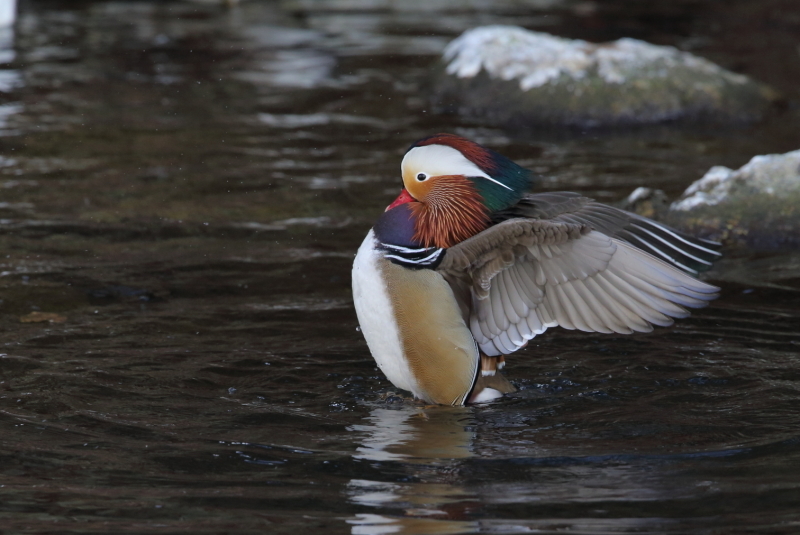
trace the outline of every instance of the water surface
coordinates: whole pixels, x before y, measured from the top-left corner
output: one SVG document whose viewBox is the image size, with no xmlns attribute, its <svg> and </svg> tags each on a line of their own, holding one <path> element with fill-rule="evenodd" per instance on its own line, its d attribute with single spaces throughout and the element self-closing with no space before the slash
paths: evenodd
<svg viewBox="0 0 800 535">
<path fill-rule="evenodd" d="M 509 360 L 508 375 L 520 391 L 494 404 L 459 409 L 423 406 L 399 396 L 376 368 L 359 332 L 351 301 L 349 273 L 354 253 L 373 221 L 400 190 L 399 161 L 410 141 L 438 131 L 456 132 L 487 144 L 541 173 L 541 190 L 574 190 L 613 203 L 643 184 L 676 195 L 713 165 L 741 166 L 754 155 L 799 148 L 800 17 L 791 2 L 602 3 L 560 1 L 452 2 L 246 2 L 232 9 L 201 3 L 112 1 L 80 2 L 22 0 L 15 33 L 0 38 L 0 520 L 7 532 L 324 533 L 793 533 L 800 530 L 800 371 L 798 353 L 800 258 L 796 252 L 731 250 L 707 278 L 723 287 L 722 298 L 692 317 L 646 335 L 616 336 L 551 330 Z M 571 37 L 599 40 L 630 36 L 682 47 L 771 84 L 786 95 L 786 105 L 758 126 L 691 128 L 668 126 L 618 132 L 512 132 L 432 114 L 425 96 L 426 76 L 445 44 L 466 28 L 486 23 L 514 23 Z"/>
</svg>

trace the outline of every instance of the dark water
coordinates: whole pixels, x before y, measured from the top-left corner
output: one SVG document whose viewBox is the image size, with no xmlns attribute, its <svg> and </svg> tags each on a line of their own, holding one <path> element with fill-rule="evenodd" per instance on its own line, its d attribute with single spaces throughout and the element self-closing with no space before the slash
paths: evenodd
<svg viewBox="0 0 800 535">
<path fill-rule="evenodd" d="M 425 407 L 390 396 L 391 386 L 377 371 L 359 332 L 351 303 L 349 275 L 353 255 L 375 217 L 399 190 L 399 160 L 410 141 L 437 131 L 453 131 L 488 144 L 543 174 L 542 189 L 577 190 L 609 203 L 646 184 L 676 195 L 713 165 L 741 166 L 754 155 L 800 149 L 800 10 L 794 2 L 575 2 L 556 0 L 462 2 L 249 2 L 228 10 L 214 4 L 128 1 L 82 2 L 21 0 L 16 32 L 0 39 L 0 439 L 0 531 L 10 533 L 553 533 L 800 533 L 800 253 L 732 250 L 708 278 L 724 287 L 721 299 L 671 328 L 630 337 L 551 330 L 511 359 L 508 374 L 520 392 L 492 405 L 461 409 Z M 514 23 L 567 36 L 599 40 L 630 36 L 682 47 L 767 82 L 786 94 L 787 104 L 763 124 L 734 128 L 652 128 L 629 132 L 510 132 L 432 114 L 424 97 L 426 73 L 445 44 L 465 28 L 488 23 Z"/>
</svg>

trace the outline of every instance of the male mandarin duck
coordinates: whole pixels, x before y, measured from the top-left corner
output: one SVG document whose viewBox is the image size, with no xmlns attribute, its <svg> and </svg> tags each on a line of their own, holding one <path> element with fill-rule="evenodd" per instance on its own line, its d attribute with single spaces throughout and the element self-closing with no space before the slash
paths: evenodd
<svg viewBox="0 0 800 535">
<path fill-rule="evenodd" d="M 405 154 L 401 166 L 404 188 L 375 224 L 358 250 L 353 267 L 354 302 L 360 326 L 372 354 L 383 373 L 396 386 L 429 403 L 456 405 L 492 400 L 515 389 L 497 370 L 505 364 L 505 356 L 525 346 L 529 340 L 554 326 L 591 332 L 616 333 L 647 332 L 690 314 L 684 307 L 699 308 L 718 296 L 719 289 L 689 276 L 706 267 L 719 255 L 716 243 L 691 237 L 667 226 L 570 192 L 532 193 L 533 173 L 496 152 L 457 135 L 439 134 L 416 141 Z"/>
</svg>

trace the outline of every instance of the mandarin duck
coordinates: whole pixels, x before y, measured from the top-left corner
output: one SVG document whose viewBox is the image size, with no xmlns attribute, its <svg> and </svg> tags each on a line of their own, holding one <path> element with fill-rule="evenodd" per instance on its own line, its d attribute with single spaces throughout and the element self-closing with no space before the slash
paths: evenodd
<svg viewBox="0 0 800 535">
<path fill-rule="evenodd" d="M 397 199 L 390 204 L 367 235 L 357 253 L 352 270 L 354 303 L 361 331 L 379 368 L 395 386 L 428 403 L 454 405 L 489 401 L 515 389 L 497 370 L 503 367 L 507 355 L 524 347 L 528 341 L 554 326 L 590 332 L 615 333 L 647 332 L 689 315 L 685 307 L 699 308 L 718 296 L 719 289 L 692 277 L 718 257 L 718 244 L 695 238 L 659 223 L 570 192 L 531 193 L 533 173 L 496 152 L 455 134 L 439 134 L 416 141 L 406 152 L 401 165 L 403 187 Z"/>
</svg>

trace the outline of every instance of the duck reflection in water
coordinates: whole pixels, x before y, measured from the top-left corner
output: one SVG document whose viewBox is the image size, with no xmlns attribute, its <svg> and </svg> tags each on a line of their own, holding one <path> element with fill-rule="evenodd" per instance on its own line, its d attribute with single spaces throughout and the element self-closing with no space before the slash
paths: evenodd
<svg viewBox="0 0 800 535">
<path fill-rule="evenodd" d="M 465 520 L 468 511 L 478 505 L 476 497 L 457 484 L 460 461 L 473 456 L 472 447 L 474 440 L 472 409 L 464 408 L 402 406 L 396 409 L 376 408 L 372 410 L 365 424 L 351 426 L 348 430 L 364 434 L 362 444 L 354 454 L 354 458 L 382 464 L 381 473 L 405 473 L 407 481 L 377 481 L 362 479 L 351 479 L 347 489 L 350 502 L 359 506 L 396 511 L 396 515 L 361 513 L 348 520 L 353 534 L 373 535 L 393 533 L 422 534 L 442 534 L 472 532 L 478 528 L 478 522 Z"/>
</svg>

